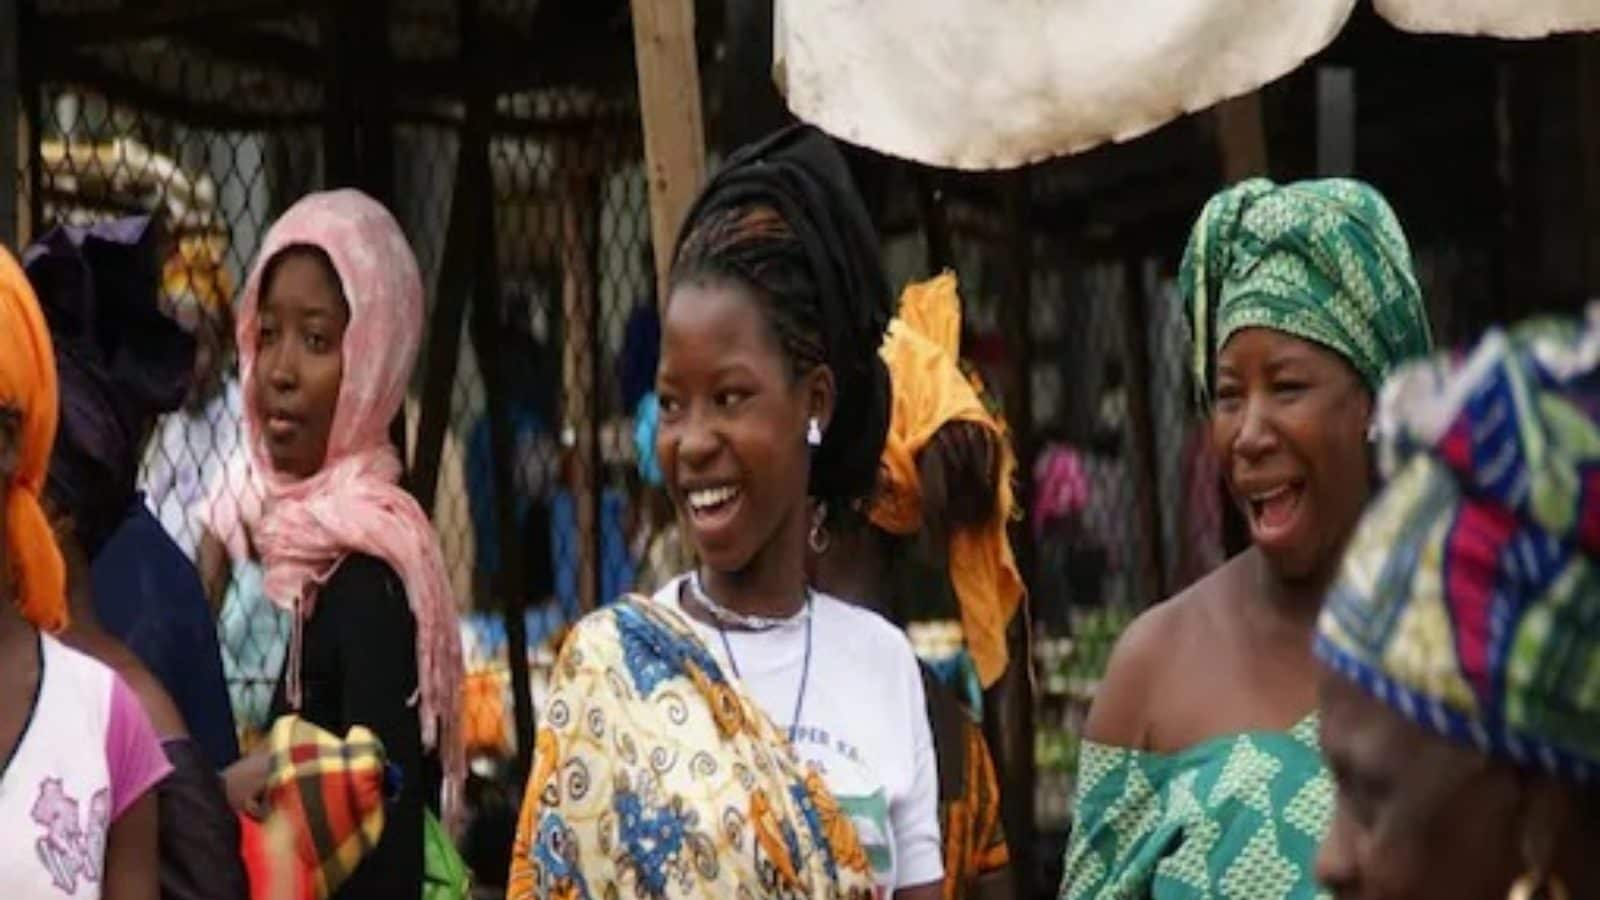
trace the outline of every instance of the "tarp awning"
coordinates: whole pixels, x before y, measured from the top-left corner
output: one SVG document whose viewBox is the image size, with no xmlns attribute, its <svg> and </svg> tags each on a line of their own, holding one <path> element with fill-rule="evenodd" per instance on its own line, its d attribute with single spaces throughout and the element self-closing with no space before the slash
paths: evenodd
<svg viewBox="0 0 1600 900">
<path fill-rule="evenodd" d="M 1331 43 L 1349 19 L 1355 0 L 814 0 L 776 0 L 773 73 L 793 113 L 844 140 L 924 164 L 968 170 L 1003 169 L 1140 136 L 1184 114 L 1254 90 L 1290 72 Z M 1532 38 L 1554 32 L 1600 28 L 1600 0 L 1375 0 L 1378 11 L 1405 29 Z"/>
</svg>

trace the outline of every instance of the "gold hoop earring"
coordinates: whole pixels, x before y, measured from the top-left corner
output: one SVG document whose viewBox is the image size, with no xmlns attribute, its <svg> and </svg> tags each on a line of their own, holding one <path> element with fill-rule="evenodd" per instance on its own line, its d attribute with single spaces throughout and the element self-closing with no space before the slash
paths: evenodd
<svg viewBox="0 0 1600 900">
<path fill-rule="evenodd" d="M 813 517 L 813 522 L 807 538 L 808 545 L 814 554 L 820 556 L 825 554 L 831 545 L 831 536 L 828 532 L 825 525 L 827 512 L 825 504 L 819 503 Z"/>
<path fill-rule="evenodd" d="M 1514 882 L 1508 895 L 1508 900 L 1570 900 L 1570 894 L 1564 883 L 1559 877 L 1539 871 L 1529 871 Z"/>
</svg>

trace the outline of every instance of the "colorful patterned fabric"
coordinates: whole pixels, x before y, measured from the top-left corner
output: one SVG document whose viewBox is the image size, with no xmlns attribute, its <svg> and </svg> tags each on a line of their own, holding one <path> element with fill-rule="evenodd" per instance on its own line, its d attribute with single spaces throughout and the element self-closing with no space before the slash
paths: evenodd
<svg viewBox="0 0 1600 900">
<path fill-rule="evenodd" d="M 1443 356 L 1404 370 L 1384 388 L 1377 417 L 1382 466 L 1389 484 L 1361 521 L 1319 622 L 1316 652 L 1322 660 L 1425 729 L 1522 765 L 1581 782 L 1600 777 L 1600 549 L 1600 305 L 1594 305 L 1583 326 L 1546 321 L 1488 334 L 1468 356 Z"/>
<path fill-rule="evenodd" d="M 272 762 L 265 795 L 272 814 L 265 829 L 269 834 L 279 829 L 293 835 L 290 844 L 295 867 L 309 871 L 317 898 L 332 897 L 379 841 L 385 824 L 385 804 L 389 774 L 386 754 L 380 741 L 364 727 L 353 728 L 342 740 L 298 717 L 286 716 L 276 722 L 268 740 Z"/>
<path fill-rule="evenodd" d="M 961 767 L 959 789 L 955 797 L 941 798 L 940 819 L 944 851 L 944 876 L 942 896 L 946 900 L 959 900 L 968 896 L 969 887 L 982 876 L 1003 870 L 1010 865 L 1010 854 L 1003 827 L 1000 790 L 989 749 L 980 728 L 962 713 L 960 720 L 961 752 L 952 759 L 941 753 L 940 766 L 956 761 Z"/>
<path fill-rule="evenodd" d="M 1000 447 L 999 493 L 993 517 L 981 527 L 953 531 L 949 538 L 949 575 L 959 602 L 964 635 L 984 687 L 992 686 L 1004 672 L 1008 661 L 1006 629 L 1023 598 L 1024 589 L 1006 530 L 1014 509 L 1012 481 L 1016 463 L 1004 422 L 989 412 L 978 390 L 958 365 L 961 317 L 956 275 L 948 271 L 933 279 L 908 285 L 902 293 L 898 315 L 890 324 L 880 354 L 891 375 L 891 417 L 881 459 L 879 486 L 868 514 L 872 524 L 894 535 L 913 535 L 924 527 L 918 456 L 943 426 L 959 421 L 984 428 Z"/>
<path fill-rule="evenodd" d="M 1193 378 L 1202 402 L 1209 404 L 1216 354 L 1234 333 L 1244 328 L 1265 327 L 1325 346 L 1347 359 L 1374 392 L 1397 364 L 1429 352 L 1432 338 L 1407 242 L 1397 219 L 1382 195 L 1365 183 L 1344 179 L 1305 181 L 1282 186 L 1258 177 L 1217 193 L 1206 205 L 1192 229 L 1179 274 L 1193 345 Z"/>
<path fill-rule="evenodd" d="M 802 772 L 791 750 L 759 707 L 731 683 L 687 622 L 667 607 L 636 598 L 593 613 L 575 627 L 556 665 L 536 741 L 534 763 L 514 846 L 508 898 L 717 898 L 747 896 L 783 898 L 872 898 L 873 871 L 854 828 L 816 772 Z"/>
<path fill-rule="evenodd" d="M 1082 749 L 1075 820 L 1060 897 L 1102 900 L 1228 898 L 1244 900 L 1279 900 L 1320 897 L 1311 866 L 1333 810 L 1333 783 L 1320 757 L 1314 714 L 1287 732 L 1257 732 L 1217 738 L 1175 754 L 1154 754 L 1084 742 Z"/>
</svg>

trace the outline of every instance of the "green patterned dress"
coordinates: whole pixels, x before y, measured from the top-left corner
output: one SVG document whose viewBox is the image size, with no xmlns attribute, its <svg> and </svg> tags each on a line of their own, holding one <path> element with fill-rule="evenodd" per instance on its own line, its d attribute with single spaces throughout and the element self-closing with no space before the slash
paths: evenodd
<svg viewBox="0 0 1600 900">
<path fill-rule="evenodd" d="M 1254 732 L 1216 738 L 1174 754 L 1155 754 L 1085 742 L 1081 757 L 1075 827 L 1068 851 L 1060 896 L 1065 899 L 1122 900 L 1126 898 L 1227 898 L 1231 900 L 1295 900 L 1322 897 L 1313 876 L 1313 862 L 1333 809 L 1333 782 L 1320 757 L 1315 713 L 1286 732 Z"/>
</svg>

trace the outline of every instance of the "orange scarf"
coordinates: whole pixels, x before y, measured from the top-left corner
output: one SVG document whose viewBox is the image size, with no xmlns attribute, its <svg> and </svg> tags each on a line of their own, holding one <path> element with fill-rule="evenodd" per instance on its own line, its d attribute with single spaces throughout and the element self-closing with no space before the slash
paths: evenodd
<svg viewBox="0 0 1600 900">
<path fill-rule="evenodd" d="M 0 246 L 0 403 L 21 415 L 16 452 L 16 470 L 5 490 L 5 536 L 7 553 L 16 584 L 16 602 L 24 618 L 40 629 L 56 633 L 67 626 L 64 564 L 51 527 L 41 507 L 40 500 L 57 424 L 58 404 L 54 356 L 47 326 L 32 288 L 14 258 Z"/>
<path fill-rule="evenodd" d="M 880 490 L 868 515 L 874 525 L 893 534 L 912 535 L 922 528 L 921 488 L 917 456 L 941 427 L 952 422 L 970 422 L 989 430 L 1003 450 L 995 517 L 980 528 L 956 530 L 950 536 L 949 574 L 960 604 L 964 635 L 982 684 L 988 688 L 1003 674 L 1008 660 L 1006 628 L 1021 602 L 1024 590 L 1006 530 L 1015 505 L 1012 487 L 1015 464 L 1005 424 L 990 413 L 976 388 L 958 366 L 961 317 L 956 275 L 948 272 L 930 280 L 907 286 L 880 353 L 890 373 L 892 388 L 891 421 L 882 457 Z"/>
</svg>

